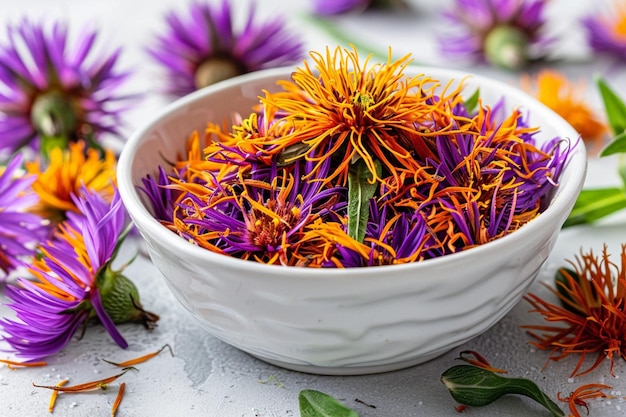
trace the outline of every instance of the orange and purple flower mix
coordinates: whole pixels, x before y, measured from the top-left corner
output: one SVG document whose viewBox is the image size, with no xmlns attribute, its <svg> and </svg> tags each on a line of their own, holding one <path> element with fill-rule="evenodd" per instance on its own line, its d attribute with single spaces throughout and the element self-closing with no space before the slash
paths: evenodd
<svg viewBox="0 0 626 417">
<path fill-rule="evenodd" d="M 449 254 L 489 242 L 512 232 L 537 216 L 557 183 L 571 148 L 570 139 L 557 137 L 540 144 L 534 139 L 539 129 L 528 126 L 527 117 L 518 110 L 507 113 L 502 100 L 490 108 L 479 100 L 475 106 L 462 97 L 463 84 L 443 86 L 426 75 L 406 77 L 403 70 L 411 63 L 408 56 L 397 61 L 374 65 L 360 61 L 356 51 L 338 49 L 321 54 L 311 53 L 314 69 L 306 63 L 292 74 L 292 79 L 279 82 L 282 91 L 265 94 L 258 109 L 228 132 L 212 123 L 207 130 L 206 147 L 197 132 L 189 139 L 187 156 L 166 169 L 160 166 L 158 177 L 145 177 L 142 189 L 149 197 L 157 217 L 166 227 L 197 245 L 222 254 L 269 264 L 317 267 L 356 267 L 413 262 Z"/>
</svg>

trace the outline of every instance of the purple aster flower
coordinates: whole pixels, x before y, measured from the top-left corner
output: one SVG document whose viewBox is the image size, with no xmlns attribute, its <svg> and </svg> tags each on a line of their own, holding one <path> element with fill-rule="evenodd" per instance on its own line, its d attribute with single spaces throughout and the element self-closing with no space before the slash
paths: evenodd
<svg viewBox="0 0 626 417">
<path fill-rule="evenodd" d="M 405 9 L 409 8 L 404 0 L 312 0 L 313 4 L 313 10 L 315 14 L 325 16 L 337 15 L 352 12 L 358 13 L 370 9 L 392 9 L 396 8 Z"/>
<path fill-rule="evenodd" d="M 465 57 L 477 62 L 484 62 L 510 69 L 519 69 L 531 61 L 545 58 L 545 48 L 552 40 L 542 35 L 545 24 L 544 11 L 547 0 L 456 0 L 454 6 L 443 15 L 454 26 L 454 32 L 441 37 L 439 42 L 442 53 L 451 58 Z"/>
<path fill-rule="evenodd" d="M 582 23 L 586 30 L 587 40 L 592 49 L 595 51 L 608 54 L 622 60 L 626 60 L 626 6 L 622 3 L 615 2 L 614 10 L 604 15 L 589 16 L 582 19 Z"/>
<path fill-rule="evenodd" d="M 37 24 L 24 20 L 20 24 L 7 26 L 8 40 L 0 49 L 0 157 L 26 146 L 36 150 L 50 148 L 56 145 L 66 146 L 67 142 L 81 140 L 96 146 L 101 133 L 119 134 L 121 102 L 125 97 L 115 95 L 116 88 L 127 78 L 128 73 L 117 72 L 114 68 L 119 55 L 119 49 L 107 57 L 99 58 L 90 53 L 97 36 L 96 31 L 84 30 L 73 48 L 68 48 L 67 25 L 56 22 L 48 29 L 42 24 Z"/>
<path fill-rule="evenodd" d="M 3 171 L 0 167 L 0 278 L 3 278 L 20 263 L 19 259 L 35 255 L 35 248 L 38 243 L 46 238 L 49 232 L 45 220 L 34 214 L 28 212 L 38 200 L 38 196 L 30 189 L 31 184 L 36 180 L 35 176 L 26 175 L 22 176 L 17 172 L 21 166 L 23 157 L 19 154 L 11 159 Z"/>
<path fill-rule="evenodd" d="M 59 231 L 52 240 L 40 245 L 42 257 L 35 259 L 29 269 L 35 280 L 19 277 L 17 285 L 7 285 L 6 293 L 11 302 L 7 305 L 16 312 L 16 319 L 1 319 L 0 324 L 5 340 L 17 355 L 28 360 L 40 359 L 59 351 L 69 342 L 78 328 L 86 325 L 91 318 L 99 320 L 118 345 L 124 348 L 128 345 L 114 324 L 135 320 L 153 323 L 158 317 L 141 309 L 136 287 L 118 271 L 111 270 L 111 264 L 125 234 L 125 211 L 117 191 L 110 205 L 97 194 L 84 189 L 75 202 L 81 213 L 70 213 L 66 222 L 60 225 Z"/>
<path fill-rule="evenodd" d="M 244 27 L 238 31 L 234 29 L 230 0 L 223 0 L 221 5 L 212 5 L 193 2 L 190 7 L 188 17 L 171 12 L 165 16 L 168 27 L 164 35 L 158 36 L 158 44 L 147 52 L 164 67 L 168 78 L 167 92 L 174 95 L 181 96 L 200 88 L 231 77 L 258 70 L 292 64 L 303 58 L 302 42 L 287 31 L 281 18 L 277 17 L 263 24 L 254 23 L 255 10 L 253 2 L 249 7 L 247 20 Z"/>
</svg>

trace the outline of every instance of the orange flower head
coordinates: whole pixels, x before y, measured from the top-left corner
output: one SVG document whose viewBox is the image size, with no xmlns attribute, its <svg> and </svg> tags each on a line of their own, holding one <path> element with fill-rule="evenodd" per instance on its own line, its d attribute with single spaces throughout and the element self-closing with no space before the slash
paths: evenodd
<svg viewBox="0 0 626 417">
<path fill-rule="evenodd" d="M 43 171 L 40 162 L 30 162 L 25 164 L 28 172 L 38 177 L 31 187 L 38 195 L 41 202 L 32 210 L 56 223 L 64 220 L 68 211 L 79 212 L 71 196 L 78 196 L 82 186 L 103 196 L 109 202 L 114 194 L 114 185 L 116 181 L 116 164 L 115 155 L 110 151 L 106 151 L 103 159 L 96 149 L 86 149 L 83 142 L 70 143 L 69 149 L 54 148 L 49 155 L 49 164 Z"/>
<path fill-rule="evenodd" d="M 580 133 L 583 139 L 590 144 L 599 145 L 607 133 L 607 126 L 594 112 L 581 96 L 581 89 L 572 85 L 565 76 L 557 72 L 549 70 L 543 70 L 537 75 L 535 96 L 544 104 L 560 115 Z"/>
<path fill-rule="evenodd" d="M 591 372 L 606 358 L 610 361 L 612 374 L 615 357 L 626 358 L 626 245 L 621 246 L 621 261 L 619 265 L 611 261 L 606 245 L 600 258 L 591 251 L 577 256 L 575 262 L 569 261 L 573 269 L 562 268 L 558 271 L 556 281 L 557 289 L 548 287 L 558 298 L 562 305 L 556 305 L 542 299 L 536 295 L 530 294 L 524 298 L 534 307 L 532 311 L 540 313 L 551 325 L 530 325 L 522 327 L 539 333 L 529 332 L 536 341 L 531 343 L 541 349 L 552 350 L 551 360 L 558 360 L 570 354 L 580 354 L 580 359 L 571 376 L 581 375 Z M 586 370 L 579 372 L 585 358 L 588 353 L 598 353 L 597 360 Z"/>
</svg>

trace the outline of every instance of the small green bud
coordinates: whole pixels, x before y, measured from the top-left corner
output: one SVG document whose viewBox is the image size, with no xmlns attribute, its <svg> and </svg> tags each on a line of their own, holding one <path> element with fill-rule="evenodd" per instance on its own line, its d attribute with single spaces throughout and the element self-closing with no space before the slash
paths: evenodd
<svg viewBox="0 0 626 417">
<path fill-rule="evenodd" d="M 101 274 L 98 280 L 98 286 L 100 290 L 103 306 L 114 323 L 118 324 L 130 322 L 138 322 L 143 324 L 148 328 L 153 328 L 158 320 L 159 316 L 144 310 L 140 302 L 138 290 L 134 283 L 129 279 L 118 271 L 113 271 L 108 265 Z"/>
<path fill-rule="evenodd" d="M 31 112 L 31 121 L 41 136 L 46 137 L 61 137 L 68 138 L 75 132 L 77 125 L 77 118 L 76 111 L 71 102 L 59 92 L 52 91 L 41 95 L 36 98 L 33 104 Z"/>
<path fill-rule="evenodd" d="M 484 41 L 484 50 L 487 61 L 494 65 L 511 70 L 517 70 L 525 66 L 528 62 L 528 40 L 526 35 L 520 30 L 514 27 L 506 26 L 498 26 L 491 30 L 486 37 Z"/>
</svg>

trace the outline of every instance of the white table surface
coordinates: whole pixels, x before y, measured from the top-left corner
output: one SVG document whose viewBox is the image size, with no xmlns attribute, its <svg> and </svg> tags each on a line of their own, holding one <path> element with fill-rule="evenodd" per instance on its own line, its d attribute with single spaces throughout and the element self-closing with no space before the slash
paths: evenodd
<svg viewBox="0 0 626 417">
<path fill-rule="evenodd" d="M 138 284 L 145 308 L 162 316 L 157 328 L 150 333 L 138 325 L 124 325 L 120 328 L 130 345 L 126 352 L 119 349 L 101 326 L 90 327 L 81 341 L 72 341 L 63 351 L 49 359 L 47 367 L 12 371 L 0 365 L 0 416 L 46 416 L 50 391 L 32 387 L 31 383 L 53 385 L 65 377 L 76 383 L 102 378 L 117 371 L 100 359 L 124 360 L 156 350 L 166 343 L 172 346 L 176 357 L 163 353 L 111 385 L 111 390 L 74 395 L 60 395 L 54 412 L 56 416 L 108 416 L 120 381 L 127 382 L 127 391 L 117 416 L 167 416 L 266 417 L 299 416 L 297 396 L 301 389 L 317 389 L 334 396 L 365 417 L 456 416 L 455 403 L 439 379 L 443 371 L 460 362 L 455 360 L 461 350 L 475 350 L 489 358 L 494 366 L 509 369 L 509 375 L 535 380 L 553 399 L 559 391 L 565 394 L 584 383 L 603 382 L 626 395 L 626 364 L 617 358 L 613 377 L 606 362 L 590 375 L 572 379 L 568 377 L 578 358 L 572 357 L 544 368 L 549 353 L 533 349 L 528 343 L 530 339 L 519 325 L 542 322 L 539 316 L 528 314 L 529 306 L 524 300 L 488 332 L 428 363 L 400 371 L 375 375 L 344 377 L 318 376 L 289 371 L 264 363 L 221 342 L 204 331 L 175 301 L 159 272 L 147 259 L 140 257 L 127 269 L 127 275 Z M 70 20 L 75 35 L 83 23 L 91 22 L 102 31 L 102 40 L 110 40 L 110 46 L 124 45 L 122 67 L 133 67 L 138 73 L 127 90 L 146 94 L 146 100 L 127 116 L 129 133 L 165 103 L 153 92 L 158 73 L 143 51 L 154 33 L 163 27 L 162 13 L 172 7 L 182 11 L 184 2 L 172 0 L 24 0 L 20 2 L 0 0 L 0 22 L 15 22 L 25 15 L 34 18 L 61 17 Z M 361 42 L 383 51 L 391 44 L 398 55 L 409 52 L 421 63 L 448 66 L 456 66 L 438 57 L 433 36 L 438 21 L 434 14 L 450 1 L 412 1 L 418 7 L 414 15 L 356 15 L 341 19 L 339 24 Z M 561 235 L 554 251 L 530 291 L 551 298 L 538 281 L 551 281 L 554 271 L 583 247 L 598 250 L 605 241 L 616 253 L 626 230 L 625 216 L 616 216 L 600 225 L 565 230 Z M 557 31 L 568 35 L 560 45 L 563 56 L 585 57 L 581 31 L 573 20 L 600 1 L 553 0 L 551 8 Z M 295 28 L 302 31 L 308 48 L 317 50 L 336 42 L 300 18 L 309 6 L 306 0 L 258 0 L 259 15 L 270 15 L 277 9 L 290 16 Z M 468 416 L 549 416 L 548 412 L 528 399 L 508 396 L 485 408 L 470 408 L 463 413 Z M 599 60 L 593 64 L 561 65 L 557 68 L 575 78 L 590 80 L 593 73 L 610 71 L 612 84 L 626 97 L 625 68 L 613 68 L 607 61 Z M 591 160 L 587 185 L 598 185 L 616 182 L 614 160 Z M 590 401 L 591 416 L 623 416 L 626 412 L 626 403 L 621 399 Z M 516 83 L 519 75 L 478 66 L 467 69 Z M 129 241 L 119 258 L 131 257 L 140 243 Z M 599 106 L 597 91 L 590 86 L 589 101 Z M 7 307 L 0 307 L 0 314 L 11 314 Z M 236 0 L 244 8 L 247 0 Z M 7 35 L 0 29 L 0 40 Z"/>
</svg>

